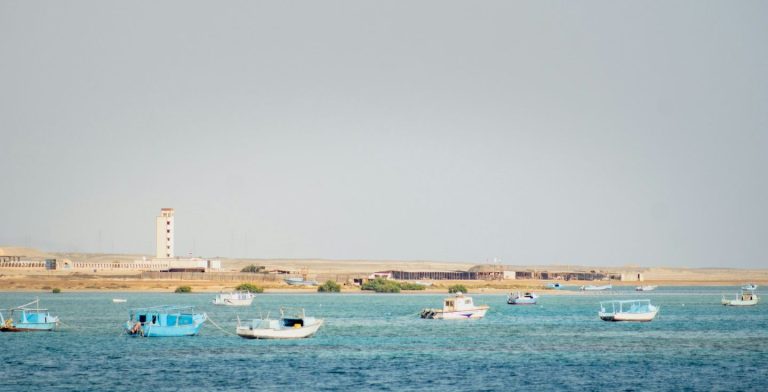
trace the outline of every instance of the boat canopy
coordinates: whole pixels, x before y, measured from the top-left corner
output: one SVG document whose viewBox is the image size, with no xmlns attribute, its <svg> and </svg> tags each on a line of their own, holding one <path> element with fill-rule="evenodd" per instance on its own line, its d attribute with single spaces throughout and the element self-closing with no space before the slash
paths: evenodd
<svg viewBox="0 0 768 392">
<path fill-rule="evenodd" d="M 613 301 L 606 301 L 600 302 L 601 311 L 605 313 L 643 313 L 652 311 L 654 307 L 650 304 L 650 300 L 617 300 Z"/>
<path fill-rule="evenodd" d="M 164 305 L 160 306 L 149 307 L 139 308 L 134 308 L 129 310 L 132 312 L 177 312 L 185 310 L 193 311 L 195 306 L 186 306 Z"/>
<path fill-rule="evenodd" d="M 37 299 L 29 303 L 12 308 L 4 309 L 0 309 L 0 311 L 15 311 L 19 310 L 26 311 L 32 311 L 41 312 L 49 310 L 47 309 L 39 308 L 39 306 L 35 307 L 36 308 L 31 308 L 32 305 L 39 305 L 39 299 Z"/>
<path fill-rule="evenodd" d="M 133 319 L 135 315 L 150 315 L 171 314 L 186 315 L 190 314 L 194 314 L 194 306 L 183 306 L 163 305 L 154 307 L 138 308 L 130 309 L 129 312 L 130 318 Z"/>
</svg>

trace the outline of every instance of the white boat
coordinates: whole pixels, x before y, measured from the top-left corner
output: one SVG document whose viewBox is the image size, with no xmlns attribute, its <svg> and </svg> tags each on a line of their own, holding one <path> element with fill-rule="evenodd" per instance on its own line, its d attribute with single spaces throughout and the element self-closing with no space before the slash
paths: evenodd
<svg viewBox="0 0 768 392">
<path fill-rule="evenodd" d="M 534 292 L 521 292 L 519 291 L 515 293 L 510 293 L 508 296 L 507 303 L 511 305 L 536 305 L 538 297 Z"/>
<path fill-rule="evenodd" d="M 649 300 L 625 300 L 621 301 L 606 301 L 600 303 L 600 310 L 598 314 L 601 319 L 605 321 L 630 321 L 643 322 L 652 321 L 658 313 L 659 308 L 651 304 Z"/>
<path fill-rule="evenodd" d="M 646 285 L 642 286 L 637 286 L 635 290 L 638 291 L 651 291 L 655 290 L 658 286 L 654 285 Z"/>
<path fill-rule="evenodd" d="M 237 292 L 220 293 L 216 297 L 212 302 L 214 305 L 231 306 L 250 306 L 256 294 L 250 292 L 244 291 L 235 291 Z"/>
<path fill-rule="evenodd" d="M 127 301 L 127 299 L 115 298 L 113 298 L 112 301 L 114 303 L 126 303 Z"/>
<path fill-rule="evenodd" d="M 744 290 L 756 290 L 758 287 L 759 286 L 753 283 L 749 283 L 747 284 L 746 284 L 741 287 L 743 291 Z"/>
<path fill-rule="evenodd" d="M 610 285 L 604 285 L 600 286 L 590 285 L 582 286 L 581 285 L 580 290 L 585 291 L 599 291 L 608 290 L 612 289 L 612 285 L 608 284 Z"/>
<path fill-rule="evenodd" d="M 318 282 L 314 280 L 308 280 L 305 278 L 294 277 L 290 278 L 285 278 L 284 280 L 288 285 L 299 286 L 317 286 Z"/>
<path fill-rule="evenodd" d="M 420 314 L 421 318 L 430 319 L 444 319 L 448 320 L 467 319 L 478 319 L 484 317 L 489 307 L 488 305 L 474 305 L 472 297 L 466 297 L 460 292 L 453 297 L 445 298 L 443 302 L 443 309 L 423 309 Z"/>
<path fill-rule="evenodd" d="M 238 317 L 238 325 L 236 329 L 236 334 L 244 338 L 253 339 L 297 339 L 310 337 L 316 333 L 323 323 L 323 319 L 317 319 L 313 317 L 306 317 L 304 309 L 284 308 L 280 308 L 281 315 L 280 320 L 270 319 L 268 314 L 266 318 L 260 319 L 255 319 L 243 326 Z"/>
<path fill-rule="evenodd" d="M 759 301 L 759 297 L 755 291 L 751 290 L 742 290 L 739 295 L 732 299 L 726 298 L 724 295 L 722 299 L 722 304 L 728 306 L 749 306 L 756 305 Z"/>
</svg>

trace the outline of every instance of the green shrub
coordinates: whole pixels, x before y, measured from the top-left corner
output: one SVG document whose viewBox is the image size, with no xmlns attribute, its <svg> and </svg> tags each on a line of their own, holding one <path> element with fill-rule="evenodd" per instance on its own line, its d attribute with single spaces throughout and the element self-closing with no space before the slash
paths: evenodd
<svg viewBox="0 0 768 392">
<path fill-rule="evenodd" d="M 374 291 L 380 293 L 400 293 L 400 286 L 397 282 L 389 280 L 379 277 L 378 277 L 362 284 L 361 289 L 364 290 Z"/>
<path fill-rule="evenodd" d="M 415 283 L 403 282 L 399 282 L 400 289 L 403 290 L 425 290 L 426 287 L 423 285 Z"/>
<path fill-rule="evenodd" d="M 249 283 L 243 283 L 234 288 L 238 291 L 244 291 L 254 293 L 263 293 L 264 289 L 263 288 L 253 284 Z"/>
<path fill-rule="evenodd" d="M 317 291 L 320 292 L 340 292 L 341 290 L 341 285 L 331 280 L 328 280 L 322 285 L 318 287 Z"/>
<path fill-rule="evenodd" d="M 180 286 L 176 288 L 174 292 L 177 293 L 190 293 L 192 290 L 193 289 L 189 286 Z"/>
<path fill-rule="evenodd" d="M 448 292 L 454 294 L 452 293 L 457 293 L 461 292 L 462 293 L 468 293 L 468 292 L 467 288 L 463 285 L 460 284 L 456 284 L 448 287 Z"/>
<path fill-rule="evenodd" d="M 420 284 L 405 282 L 399 282 L 379 277 L 364 283 L 361 287 L 362 290 L 369 290 L 381 293 L 397 293 L 403 290 L 425 290 L 425 286 Z"/>
<path fill-rule="evenodd" d="M 241 269 L 241 272 L 248 273 L 260 273 L 265 272 L 266 268 L 263 266 L 257 266 L 252 264 L 250 265 L 245 267 Z"/>
<path fill-rule="evenodd" d="M 59 288 L 53 288 L 52 291 L 52 293 L 57 293 L 55 294 L 61 293 L 61 289 Z"/>
</svg>

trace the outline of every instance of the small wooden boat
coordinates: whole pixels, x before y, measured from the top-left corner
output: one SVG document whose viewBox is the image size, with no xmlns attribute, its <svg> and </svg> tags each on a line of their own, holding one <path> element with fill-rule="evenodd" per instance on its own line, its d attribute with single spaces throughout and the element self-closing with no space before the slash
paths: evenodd
<svg viewBox="0 0 768 392">
<path fill-rule="evenodd" d="M 526 292 L 522 293 L 518 291 L 518 292 L 514 293 L 510 293 L 506 302 L 511 305 L 532 305 L 537 303 L 538 296 L 533 292 Z"/>
<path fill-rule="evenodd" d="M 216 296 L 216 298 L 211 302 L 215 305 L 228 306 L 250 306 L 256 294 L 250 292 L 244 291 L 235 291 L 237 292 L 225 293 L 221 293 Z"/>
<path fill-rule="evenodd" d="M 561 283 L 557 282 L 550 282 L 545 285 L 546 288 L 551 289 L 561 289 L 562 287 Z"/>
<path fill-rule="evenodd" d="M 236 332 L 238 336 L 250 339 L 294 339 L 307 338 L 313 336 L 323 324 L 323 320 L 312 317 L 307 317 L 303 308 L 280 308 L 281 317 L 278 320 L 270 319 L 268 313 L 266 318 L 260 319 L 255 319 L 245 325 L 241 324 L 239 317 Z"/>
<path fill-rule="evenodd" d="M 467 319 L 478 319 L 484 317 L 490 306 L 484 305 L 474 305 L 472 297 L 466 297 L 460 292 L 453 297 L 445 298 L 443 302 L 443 309 L 433 309 L 429 308 L 421 310 L 420 317 L 426 319 L 444 319 L 448 320 Z"/>
<path fill-rule="evenodd" d="M 8 309 L 0 309 L 0 332 L 20 332 L 43 331 L 53 331 L 58 327 L 59 319 L 57 316 L 51 316 L 47 309 L 43 309 L 39 307 L 39 299 L 24 305 Z M 3 310 L 7 312 L 7 318 L 2 314 Z"/>
<path fill-rule="evenodd" d="M 197 335 L 204 322 L 208 319 L 206 313 L 195 313 L 193 307 L 166 306 L 160 306 L 156 307 L 131 309 L 129 312 L 129 319 L 125 322 L 124 327 L 127 334 L 135 336 L 154 337 L 169 337 L 192 336 Z"/>
<path fill-rule="evenodd" d="M 628 321 L 645 322 L 652 321 L 657 315 L 659 308 L 650 304 L 650 300 L 626 300 L 622 301 L 606 301 L 600 303 L 600 310 L 598 314 L 600 318 L 605 321 Z"/>
<path fill-rule="evenodd" d="M 114 303 L 126 303 L 127 301 L 127 299 L 115 298 L 113 298 L 112 301 Z"/>
<path fill-rule="evenodd" d="M 581 285 L 580 290 L 585 291 L 601 291 L 608 290 L 612 289 L 612 285 L 608 284 L 610 285 L 604 285 L 600 286 L 590 285 L 582 286 Z"/>
<path fill-rule="evenodd" d="M 634 289 L 637 291 L 651 291 L 655 290 L 658 286 L 652 285 L 646 285 L 642 286 L 638 286 Z"/>
<path fill-rule="evenodd" d="M 749 283 L 744 285 L 740 288 L 743 290 L 751 290 L 753 291 L 757 289 L 758 287 L 759 286 L 753 283 Z"/>
<path fill-rule="evenodd" d="M 721 303 L 727 306 L 750 306 L 757 305 L 759 301 L 759 297 L 754 290 L 742 290 L 739 295 L 734 298 L 730 299 L 723 296 Z"/>
</svg>

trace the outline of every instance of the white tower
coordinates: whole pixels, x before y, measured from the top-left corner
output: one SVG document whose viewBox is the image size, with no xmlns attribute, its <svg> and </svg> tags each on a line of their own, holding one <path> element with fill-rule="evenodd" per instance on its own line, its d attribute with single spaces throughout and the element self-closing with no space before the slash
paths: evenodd
<svg viewBox="0 0 768 392">
<path fill-rule="evenodd" d="M 174 208 L 161 208 L 161 214 L 156 219 L 156 245 L 157 243 L 156 254 L 156 258 L 174 258 Z"/>
</svg>

